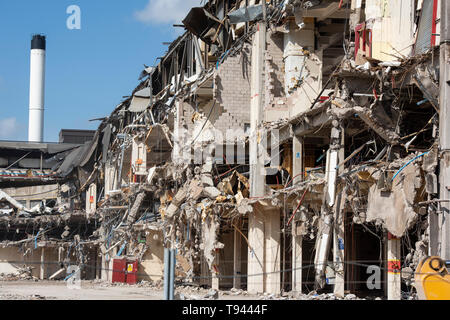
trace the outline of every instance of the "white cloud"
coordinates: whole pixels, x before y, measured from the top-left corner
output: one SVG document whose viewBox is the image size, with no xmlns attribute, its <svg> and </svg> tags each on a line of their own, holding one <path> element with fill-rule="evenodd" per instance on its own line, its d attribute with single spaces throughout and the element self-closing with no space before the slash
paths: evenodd
<svg viewBox="0 0 450 320">
<path fill-rule="evenodd" d="M 16 135 L 17 132 L 18 134 L 19 129 L 19 125 L 16 118 L 7 118 L 3 119 L 0 119 L 0 139 L 10 139 Z"/>
<path fill-rule="evenodd" d="M 149 1 L 146 7 L 140 11 L 136 11 L 134 15 L 137 20 L 149 24 L 166 24 L 170 23 L 179 24 L 186 16 L 191 8 L 200 6 L 201 0 L 149 0 Z"/>
</svg>

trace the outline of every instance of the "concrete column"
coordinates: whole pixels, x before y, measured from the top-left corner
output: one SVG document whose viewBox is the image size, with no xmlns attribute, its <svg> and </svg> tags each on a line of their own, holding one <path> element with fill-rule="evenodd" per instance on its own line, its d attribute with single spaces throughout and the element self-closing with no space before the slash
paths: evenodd
<svg viewBox="0 0 450 320">
<path fill-rule="evenodd" d="M 427 232 L 429 236 L 429 242 L 428 255 L 431 256 L 440 256 L 440 245 L 439 245 L 441 237 L 440 232 L 439 220 L 440 220 L 438 215 L 436 211 L 430 207 L 428 210 L 428 228 Z"/>
<path fill-rule="evenodd" d="M 183 104 L 180 100 L 176 100 L 175 103 L 175 112 L 174 127 L 173 132 L 174 138 L 174 142 L 172 154 L 172 161 L 177 164 L 181 162 L 182 154 L 181 155 L 182 150 L 181 145 L 182 147 L 182 138 L 180 135 L 180 129 L 182 124 L 181 121 L 181 116 L 183 109 Z"/>
<path fill-rule="evenodd" d="M 334 215 L 331 211 L 335 204 L 337 173 L 337 166 L 339 162 L 339 154 L 341 147 L 342 138 L 341 133 L 342 128 L 337 120 L 332 121 L 333 127 L 331 131 L 330 146 L 327 156 L 326 174 L 327 180 L 327 184 L 324 202 L 322 209 L 322 227 L 316 241 L 315 268 L 316 269 L 315 276 L 316 283 L 321 289 L 325 284 L 325 271 L 332 238 L 334 233 L 333 226 Z"/>
<path fill-rule="evenodd" d="M 264 278 L 263 274 L 265 270 L 263 262 L 264 262 L 265 241 L 264 240 L 264 217 L 260 211 L 259 205 L 255 205 L 253 212 L 249 214 L 248 220 L 249 228 L 248 240 L 250 245 L 248 255 L 248 271 L 247 286 L 248 292 L 255 294 L 258 293 L 264 293 Z"/>
<path fill-rule="evenodd" d="M 99 250 L 97 249 L 95 249 L 95 260 L 96 268 L 95 270 L 96 280 L 100 280 L 102 275 L 101 273 L 102 265 L 102 260 L 99 256 Z"/>
<path fill-rule="evenodd" d="M 263 120 L 263 101 L 262 97 L 264 88 L 264 57 L 266 46 L 266 27 L 265 23 L 258 23 L 258 30 L 253 37 L 252 54 L 251 92 L 250 129 L 250 197 L 262 197 L 265 193 L 265 174 L 263 154 L 259 139 L 261 135 L 261 130 L 260 126 Z M 255 204 L 253 212 L 249 214 L 249 233 L 248 238 L 249 242 L 248 263 L 248 291 L 252 293 L 264 293 L 264 278 L 263 274 L 265 270 L 264 261 L 264 217 L 258 208 Z"/>
<path fill-rule="evenodd" d="M 215 256 L 215 262 L 214 262 L 217 271 L 213 271 L 212 274 L 212 289 L 219 291 L 220 281 L 219 274 L 220 256 L 220 251 L 216 249 Z"/>
<path fill-rule="evenodd" d="M 117 255 L 120 248 L 120 246 L 113 248 L 113 253 L 110 257 L 109 265 L 110 265 L 108 272 L 108 276 L 110 281 L 112 281 L 113 272 L 114 260 L 114 259 L 118 257 Z"/>
<path fill-rule="evenodd" d="M 64 247 L 59 247 L 58 250 L 58 263 L 62 263 L 64 259 Z"/>
<path fill-rule="evenodd" d="M 112 278 L 113 262 L 113 256 L 111 255 L 110 254 L 109 259 L 106 263 L 105 269 L 106 267 L 106 278 L 108 282 L 112 282 Z"/>
<path fill-rule="evenodd" d="M 337 193 L 334 208 L 334 226 L 333 249 L 333 259 L 335 266 L 335 278 L 334 293 L 336 296 L 343 297 L 345 296 L 345 272 L 344 274 L 345 267 L 344 263 L 345 251 L 345 246 L 344 242 L 345 236 L 345 227 L 344 223 L 345 219 L 345 211 L 341 208 L 342 194 L 345 191 L 341 190 Z M 343 126 L 340 127 L 341 133 L 341 139 L 340 148 L 338 152 L 338 163 L 343 161 L 345 158 L 345 132 Z M 337 174 L 341 174 L 344 170 L 344 166 L 342 166 L 337 169 Z"/>
<path fill-rule="evenodd" d="M 210 285 L 209 280 L 210 275 L 211 275 L 208 264 L 206 262 L 205 258 L 202 258 L 200 268 L 200 278 L 198 281 L 199 285 L 202 286 L 206 285 L 206 286 Z"/>
<path fill-rule="evenodd" d="M 279 294 L 281 290 L 280 275 L 280 253 L 281 249 L 280 240 L 280 210 L 272 210 L 265 213 L 265 240 L 266 244 L 265 257 L 265 268 L 266 272 L 265 283 L 265 291 L 272 294 Z"/>
<path fill-rule="evenodd" d="M 397 238 L 390 234 L 388 234 L 387 247 L 388 263 L 387 286 L 387 290 L 388 300 L 401 300 L 401 275 L 400 271 L 401 265 L 401 242 L 399 238 Z"/>
<path fill-rule="evenodd" d="M 333 247 L 333 257 L 335 269 L 335 278 L 334 293 L 336 296 L 343 297 L 345 296 L 345 275 L 344 271 L 345 269 L 344 262 L 345 252 L 344 241 L 345 237 L 344 222 L 344 216 L 345 212 L 340 208 L 341 200 L 341 193 L 338 193 L 337 200 L 335 206 L 334 228 Z"/>
<path fill-rule="evenodd" d="M 46 275 L 45 258 L 45 249 L 43 246 L 41 249 L 40 270 L 40 278 L 41 280 L 45 280 Z"/>
<path fill-rule="evenodd" d="M 336 167 L 338 163 L 338 157 L 339 151 L 337 150 L 332 150 L 330 151 L 329 162 L 329 166 L 327 165 L 329 172 L 328 171 L 327 187 L 327 191 L 326 195 L 328 202 L 328 206 L 333 207 L 335 203 L 336 189 L 336 184 L 337 172 Z"/>
<path fill-rule="evenodd" d="M 241 289 L 241 267 L 242 263 L 241 258 L 241 235 L 236 229 L 234 232 L 234 256 L 233 260 L 234 268 L 234 272 L 233 287 L 237 289 Z"/>
<path fill-rule="evenodd" d="M 117 256 L 118 250 L 118 248 L 117 247 L 112 250 L 113 251 L 108 253 L 108 260 L 106 260 L 105 256 L 103 256 L 102 261 L 106 262 L 104 263 L 104 267 L 106 269 L 102 271 L 105 273 L 101 273 L 105 276 L 106 281 L 112 281 L 113 267 L 113 259 Z M 103 275 L 102 278 L 103 280 Z"/>
<path fill-rule="evenodd" d="M 294 135 L 293 138 L 293 170 L 292 172 L 293 176 L 293 180 L 292 185 L 296 185 L 295 184 L 304 180 L 304 162 L 303 164 L 304 159 L 304 155 L 303 138 Z"/>
<path fill-rule="evenodd" d="M 108 274 L 106 269 L 108 268 L 108 262 L 106 260 L 106 254 L 102 254 L 101 261 L 101 279 L 104 281 L 108 281 Z"/>
<path fill-rule="evenodd" d="M 302 292 L 302 240 L 303 240 L 302 236 L 297 234 L 297 224 L 295 220 L 292 223 L 292 291 L 300 293 Z M 304 162 L 304 151 L 303 138 L 294 135 L 293 140 L 293 169 L 292 173 L 293 177 L 293 181 L 292 184 L 295 184 L 304 180 Z"/>
<path fill-rule="evenodd" d="M 265 177 L 263 153 L 261 146 L 262 127 L 260 127 L 264 118 L 263 105 L 263 101 L 262 97 L 264 88 L 264 80 L 263 76 L 264 70 L 264 56 L 266 45 L 266 27 L 264 23 L 258 23 L 258 30 L 255 34 L 253 39 L 252 54 L 251 93 L 250 128 L 250 189 L 251 197 L 257 197 L 264 196 L 265 190 Z"/>
<path fill-rule="evenodd" d="M 294 221 L 292 224 L 292 282 L 292 291 L 299 293 L 303 292 L 302 291 L 302 243 L 303 237 L 297 234 L 297 223 Z"/>
</svg>

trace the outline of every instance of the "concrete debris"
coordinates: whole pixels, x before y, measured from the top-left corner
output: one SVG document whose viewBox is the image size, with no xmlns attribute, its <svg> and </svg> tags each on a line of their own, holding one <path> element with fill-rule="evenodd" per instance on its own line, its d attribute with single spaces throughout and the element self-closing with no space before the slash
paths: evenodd
<svg viewBox="0 0 450 320">
<path fill-rule="evenodd" d="M 25 207 L 11 197 L 7 194 L 4 192 L 0 190 L 0 201 L 6 201 L 10 204 L 16 209 L 23 211 L 25 211 Z"/>
<path fill-rule="evenodd" d="M 203 238 L 202 245 L 204 253 L 204 256 L 207 262 L 210 269 L 214 270 L 213 266 L 215 265 L 216 258 L 217 258 L 216 254 L 216 250 L 224 248 L 224 244 L 219 242 L 217 238 L 220 225 L 218 221 L 213 217 L 209 216 L 205 218 L 205 219 L 202 225 L 202 230 Z"/>
<path fill-rule="evenodd" d="M 255 295 L 250 294 L 246 291 L 234 288 L 228 291 L 207 290 L 199 287 L 182 287 L 177 287 L 177 292 L 174 300 L 214 300 L 229 297 L 232 299 L 240 299 L 246 297 L 252 298 L 254 300 L 373 300 L 377 297 L 358 297 L 353 294 L 348 294 L 343 297 L 339 297 L 332 293 L 325 293 L 317 294 L 314 290 L 308 294 L 289 292 L 281 295 L 277 294 L 266 293 Z"/>
<path fill-rule="evenodd" d="M 0 273 L 0 281 L 12 281 L 33 280 L 37 280 L 37 278 L 32 276 L 32 268 L 30 267 L 24 267 L 26 268 L 21 268 L 13 273 L 4 274 L 6 273 Z"/>
<path fill-rule="evenodd" d="M 214 186 L 214 183 L 212 177 L 209 175 L 210 176 L 204 175 L 201 176 L 201 181 L 204 186 L 210 187 L 210 188 Z"/>
<path fill-rule="evenodd" d="M 390 233 L 398 237 L 402 236 L 414 225 L 418 218 L 418 214 L 415 210 L 414 203 L 421 200 L 420 198 L 423 188 L 423 179 L 418 165 L 410 165 L 403 170 L 400 176 L 396 177 L 392 182 L 392 189 L 388 191 L 382 189 L 375 183 L 369 190 L 367 211 L 365 217 L 365 221 L 372 222 L 379 220 L 383 221 L 383 224 Z"/>
<path fill-rule="evenodd" d="M 136 197 L 136 199 L 128 215 L 127 220 L 128 224 L 131 224 L 135 222 L 136 220 L 136 216 L 143 202 L 146 195 L 145 192 L 140 192 Z"/>
<path fill-rule="evenodd" d="M 4 295 L 0 295 L 0 300 L 24 300 L 28 301 L 43 300 L 55 300 L 50 297 L 45 297 L 38 295 L 34 294 L 36 295 L 25 296 L 13 294 L 8 294 Z"/>
<path fill-rule="evenodd" d="M 398 144 L 400 138 L 395 131 L 395 124 L 392 120 L 386 113 L 381 105 L 377 102 L 376 102 L 370 106 L 369 109 L 363 111 L 358 114 L 365 123 L 390 144 L 394 145 Z"/>
<path fill-rule="evenodd" d="M 209 291 L 203 298 L 204 299 L 211 300 L 215 300 L 219 298 L 219 292 L 213 289 Z"/>
<path fill-rule="evenodd" d="M 378 101 L 377 101 L 368 107 L 356 106 L 352 103 L 347 102 L 341 99 L 337 98 L 331 102 L 338 108 L 333 108 L 326 111 L 334 117 L 342 119 L 347 118 L 356 114 L 361 118 L 367 126 L 375 131 L 382 138 L 392 145 L 398 144 L 400 137 L 395 131 L 395 126 L 392 120 L 386 113 Z"/>
<path fill-rule="evenodd" d="M 345 296 L 345 300 L 352 300 L 356 299 L 356 295 L 352 294 L 348 294 Z"/>
<path fill-rule="evenodd" d="M 330 301 L 339 300 L 371 300 L 371 297 L 361 298 L 353 294 L 348 294 L 343 297 L 339 297 L 332 293 L 323 293 L 319 294 L 315 291 L 311 291 L 311 292 L 307 294 L 297 293 L 288 293 L 285 297 L 272 294 L 266 294 L 260 297 L 261 300 L 318 300 L 332 300 Z"/>
<path fill-rule="evenodd" d="M 232 288 L 229 292 L 230 295 L 232 296 L 247 295 L 248 295 L 248 292 L 241 289 Z M 223 294 L 227 294 L 228 292 L 223 292 Z"/>
<path fill-rule="evenodd" d="M 221 195 L 220 191 L 217 188 L 213 187 L 205 187 L 203 191 L 204 196 L 209 197 L 207 198 L 215 199 Z"/>
</svg>

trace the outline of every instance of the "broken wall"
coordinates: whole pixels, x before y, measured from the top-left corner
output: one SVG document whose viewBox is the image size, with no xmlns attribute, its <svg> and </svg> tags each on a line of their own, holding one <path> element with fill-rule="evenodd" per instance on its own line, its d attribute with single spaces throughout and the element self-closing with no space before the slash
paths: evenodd
<svg viewBox="0 0 450 320">
<path fill-rule="evenodd" d="M 311 53 L 307 56 L 305 56 L 304 69 L 305 74 L 302 82 L 298 84 L 298 88 L 292 95 L 287 98 L 287 103 L 290 109 L 290 116 L 291 118 L 309 110 L 322 89 L 322 73 L 323 61 L 322 52 Z"/>
<path fill-rule="evenodd" d="M 41 261 L 41 256 L 42 248 L 33 249 L 29 249 L 23 252 L 18 247 L 8 247 L 4 248 L 0 248 L 0 274 L 3 273 L 7 274 L 14 273 L 24 266 L 32 268 L 32 276 L 38 278 L 40 277 Z M 46 247 L 44 253 L 44 278 L 47 278 L 60 269 L 60 267 L 57 262 L 58 260 L 58 249 L 56 248 Z"/>
<path fill-rule="evenodd" d="M 283 52 L 284 63 L 285 91 L 287 96 L 286 103 L 289 108 L 289 117 L 293 117 L 309 109 L 319 94 L 322 88 L 322 82 L 323 50 L 318 50 L 314 51 L 316 38 L 314 23 L 309 21 L 304 28 L 299 30 L 295 24 L 289 23 L 289 30 L 283 34 L 284 40 L 284 54 Z"/>
<path fill-rule="evenodd" d="M 285 97 L 285 71 L 283 53 L 284 55 L 284 34 L 282 33 L 269 32 L 267 36 L 267 45 L 265 54 L 266 62 L 266 79 L 267 83 L 265 87 L 266 88 L 266 92 L 265 96 L 266 100 L 266 105 L 272 103 L 274 98 L 281 97 Z"/>
<path fill-rule="evenodd" d="M 164 256 L 163 235 L 161 231 L 149 230 L 146 236 L 146 244 L 149 246 L 141 261 L 139 264 L 138 269 L 139 276 L 138 277 L 138 281 L 146 280 L 157 281 L 162 279 L 164 271 Z"/>
<path fill-rule="evenodd" d="M 284 34 L 282 33 L 269 32 L 267 36 L 267 45 L 265 55 L 265 92 L 264 96 L 265 100 L 265 121 L 276 121 L 285 118 L 289 118 L 289 108 L 286 103 L 285 92 L 285 73 L 284 50 Z"/>
<path fill-rule="evenodd" d="M 251 53 L 251 46 L 245 44 L 243 50 L 234 56 L 229 56 L 219 66 L 215 74 L 214 96 L 220 109 L 223 109 L 222 113 L 213 124 L 215 128 L 225 132 L 229 129 L 243 128 L 250 125 L 250 112 L 251 92 L 250 88 L 251 80 L 251 69 L 250 65 Z"/>
<path fill-rule="evenodd" d="M 2 190 L 27 208 L 31 208 L 42 201 L 43 199 L 47 200 L 58 199 L 58 184 L 54 184 L 50 185 L 41 185 L 26 187 L 10 188 L 6 188 Z"/>
</svg>

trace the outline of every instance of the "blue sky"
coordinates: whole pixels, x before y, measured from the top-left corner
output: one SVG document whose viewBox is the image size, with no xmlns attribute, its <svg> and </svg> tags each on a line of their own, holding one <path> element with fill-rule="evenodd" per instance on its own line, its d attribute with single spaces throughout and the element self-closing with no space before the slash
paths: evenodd
<svg viewBox="0 0 450 320">
<path fill-rule="evenodd" d="M 45 120 L 44 141 L 49 142 L 57 142 L 60 129 L 96 129 L 99 123 L 88 121 L 92 119 L 107 116 L 138 84 L 138 77 L 145 64 L 154 66 L 157 57 L 162 56 L 168 48 L 161 43 L 173 40 L 180 33 L 172 25 L 181 21 L 191 6 L 199 6 L 201 0 L 144 0 L 122 1 L 94 0 L 16 0 L 0 2 L 0 140 L 11 140 L 26 141 L 28 135 L 29 69 L 30 42 L 32 34 L 41 33 L 47 35 L 46 85 L 45 100 Z M 81 10 L 81 30 L 69 30 L 65 24 L 70 15 L 65 12 L 70 5 L 78 5 Z"/>
</svg>

